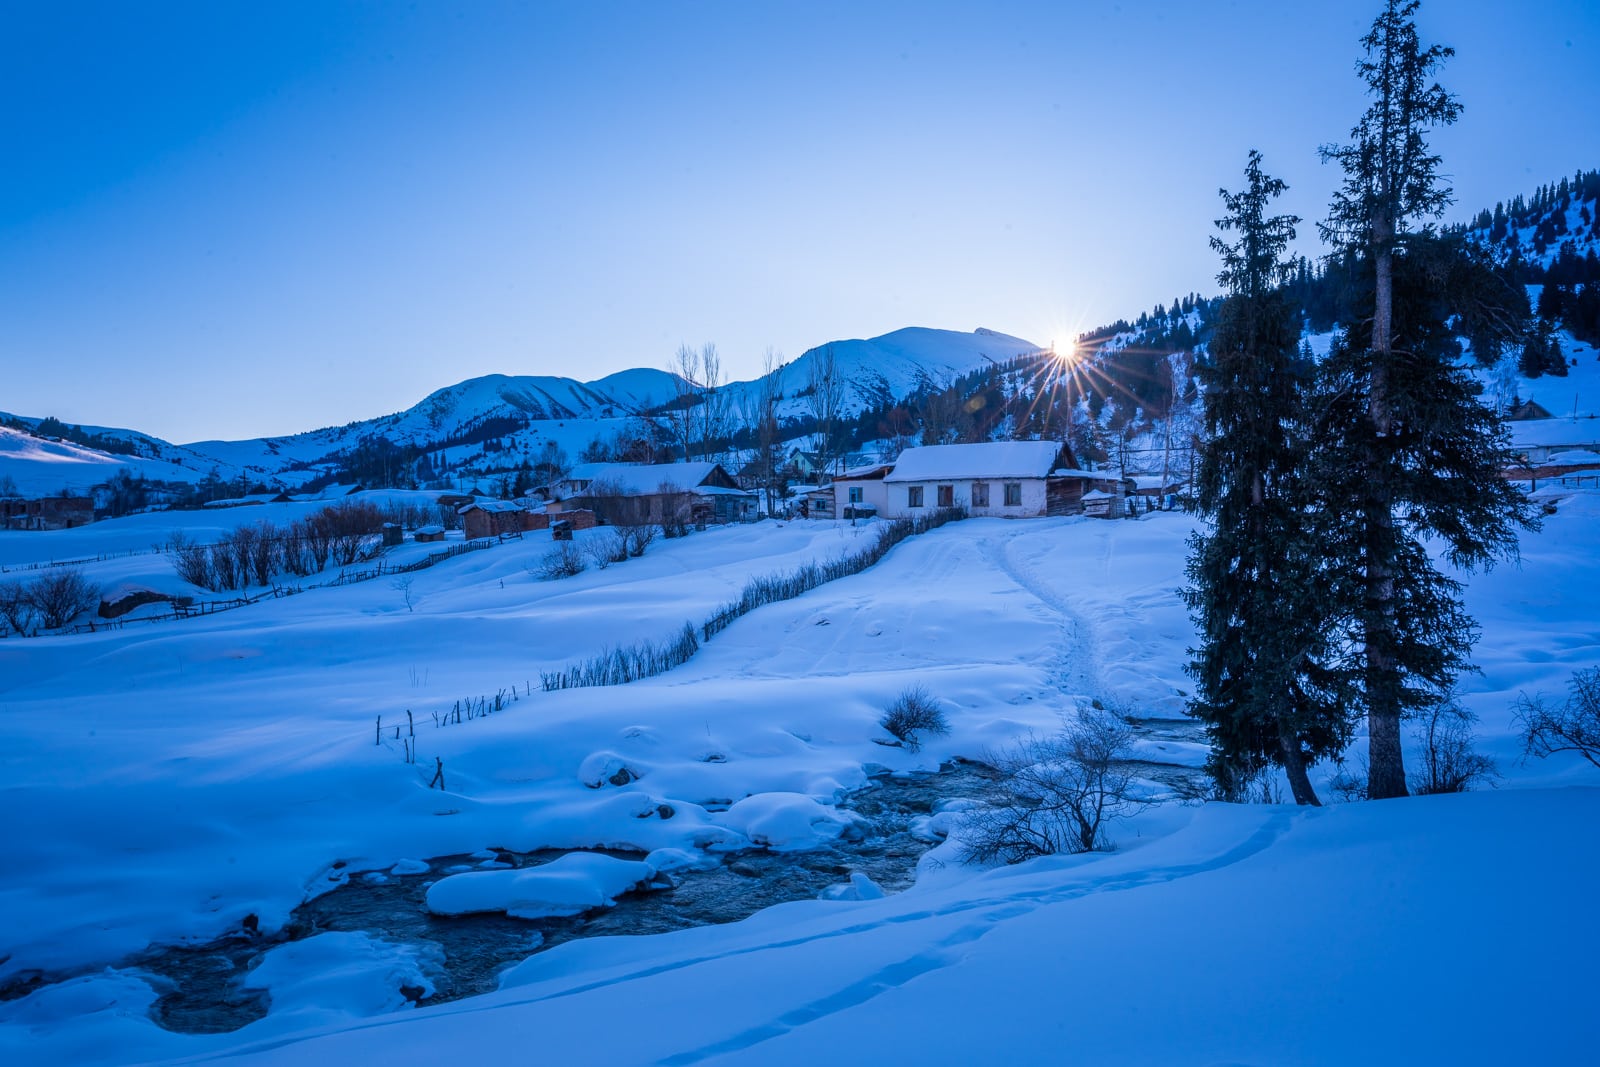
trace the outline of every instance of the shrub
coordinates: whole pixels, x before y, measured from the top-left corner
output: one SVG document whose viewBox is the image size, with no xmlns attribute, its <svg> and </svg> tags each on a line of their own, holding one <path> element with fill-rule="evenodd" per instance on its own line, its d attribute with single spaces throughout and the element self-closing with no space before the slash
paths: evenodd
<svg viewBox="0 0 1600 1067">
<path fill-rule="evenodd" d="M 613 563 L 625 562 L 629 557 L 627 538 L 621 529 L 615 526 L 596 528 L 591 537 L 583 543 L 584 550 L 598 569 L 604 570 Z"/>
<path fill-rule="evenodd" d="M 925 686 L 918 684 L 903 691 L 885 711 L 878 724 L 915 752 L 920 747 L 922 734 L 946 734 L 950 731 L 947 718 L 935 699 Z"/>
<path fill-rule="evenodd" d="M 1017 862 L 1043 855 L 1112 849 L 1106 830 L 1110 823 L 1133 814 L 1150 803 L 1139 794 L 1126 764 L 1134 736 L 1128 724 L 1114 713 L 1090 708 L 1051 738 L 1029 737 L 990 761 L 1003 775 L 994 804 L 972 812 L 962 830 L 962 857 L 968 862 Z"/>
<path fill-rule="evenodd" d="M 28 632 L 34 621 L 34 609 L 23 583 L 19 581 L 0 582 L 0 619 L 13 631 L 20 635 Z"/>
<path fill-rule="evenodd" d="M 1573 752 L 1600 768 L 1600 666 L 1575 671 L 1569 682 L 1569 694 L 1565 702 L 1553 708 L 1543 696 L 1519 697 L 1517 704 L 1517 720 L 1524 730 L 1525 756 L 1544 758 L 1559 752 Z"/>
<path fill-rule="evenodd" d="M 528 569 L 532 575 L 543 580 L 556 580 L 578 575 L 587 569 L 583 554 L 574 542 L 566 541 L 556 543 L 540 560 Z"/>
<path fill-rule="evenodd" d="M 25 596 L 46 629 L 56 629 L 66 626 L 77 615 L 96 606 L 100 599 L 101 591 L 99 586 L 91 582 L 77 568 L 56 568 L 27 584 Z"/>
<path fill-rule="evenodd" d="M 1419 716 L 1416 737 L 1422 752 L 1421 769 L 1410 776 L 1410 790 L 1417 795 L 1465 792 L 1475 783 L 1499 777 L 1493 759 L 1473 751 L 1473 726 L 1478 718 L 1451 698 L 1429 708 Z"/>
</svg>

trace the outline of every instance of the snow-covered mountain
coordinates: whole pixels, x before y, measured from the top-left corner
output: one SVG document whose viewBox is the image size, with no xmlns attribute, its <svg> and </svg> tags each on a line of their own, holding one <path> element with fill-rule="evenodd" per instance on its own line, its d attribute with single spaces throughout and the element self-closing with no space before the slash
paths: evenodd
<svg viewBox="0 0 1600 1067">
<path fill-rule="evenodd" d="M 488 375 L 439 389 L 409 409 L 394 414 L 293 435 L 233 441 L 209 440 L 179 446 L 134 430 L 87 428 L 95 437 L 123 443 L 132 454 L 115 454 L 67 441 L 48 441 L 28 434 L 41 420 L 0 413 L 0 420 L 16 425 L 0 443 L 0 477 L 10 474 L 24 492 L 82 490 L 112 478 L 119 472 L 177 481 L 197 481 L 213 470 L 223 479 L 299 485 L 336 470 L 350 450 L 377 440 L 429 454 L 430 464 L 442 471 L 470 468 L 489 451 L 534 456 L 550 442 L 574 457 L 593 440 L 614 435 L 630 420 L 657 410 L 677 396 L 679 379 L 666 370 L 635 368 L 587 382 L 568 377 Z M 908 327 L 876 338 L 837 341 L 816 347 L 774 371 L 782 418 L 799 418 L 809 411 L 805 396 L 814 366 L 830 352 L 844 383 L 846 415 L 1038 350 L 1032 342 L 985 329 L 968 332 Z M 763 378 L 724 386 L 729 405 L 736 411 L 762 390 Z"/>
</svg>

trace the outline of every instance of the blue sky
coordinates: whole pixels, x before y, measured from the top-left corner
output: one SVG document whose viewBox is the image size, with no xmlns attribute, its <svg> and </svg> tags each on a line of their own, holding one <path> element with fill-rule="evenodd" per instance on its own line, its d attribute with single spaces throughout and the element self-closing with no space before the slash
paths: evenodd
<svg viewBox="0 0 1600 1067">
<path fill-rule="evenodd" d="M 1317 145 L 1343 138 L 1364 104 L 1352 65 L 1377 1 L 1129 3 L 508 4 L 3 3 L 0 85 L 0 410 L 136 428 L 178 441 L 288 433 L 404 409 L 436 388 L 483 373 L 600 375 L 631 366 L 663 367 L 678 343 L 716 342 L 736 377 L 753 376 L 768 345 L 792 359 L 811 345 L 914 325 L 997 329 L 1046 343 L 1215 283 L 1208 245 L 1220 186 L 1236 187 L 1250 147 L 1293 187 L 1283 206 L 1303 216 L 1307 253 L 1337 175 L 1317 161 Z M 1436 137 L 1459 197 L 1456 218 L 1600 160 L 1600 6 L 1589 0 L 1544 0 L 1530 10 L 1471 0 L 1430 0 L 1420 18 L 1424 37 L 1459 49 L 1442 78 L 1467 106 L 1462 123 Z"/>
</svg>

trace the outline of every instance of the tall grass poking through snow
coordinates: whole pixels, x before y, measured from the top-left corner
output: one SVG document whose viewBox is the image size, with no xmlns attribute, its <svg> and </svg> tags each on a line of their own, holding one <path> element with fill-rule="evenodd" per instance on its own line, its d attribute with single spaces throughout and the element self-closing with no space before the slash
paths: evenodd
<svg viewBox="0 0 1600 1067">
<path fill-rule="evenodd" d="M 725 629 L 739 618 L 763 605 L 795 598 L 826 583 L 863 572 L 883 559 L 891 549 L 911 536 L 923 533 L 965 516 L 965 509 L 952 508 L 939 510 L 915 519 L 901 518 L 888 523 L 874 543 L 861 551 L 841 556 L 822 563 L 808 563 L 790 572 L 762 575 L 750 579 L 740 596 L 712 614 L 701 626 L 702 637 L 706 640 Z"/>
<path fill-rule="evenodd" d="M 541 672 L 541 686 L 546 691 L 592 686 L 620 685 L 661 674 L 690 660 L 702 644 L 757 607 L 794 598 L 829 582 L 863 572 L 883 559 L 892 548 L 910 537 L 965 517 L 964 509 L 939 509 L 917 519 L 897 519 L 885 525 L 877 539 L 867 548 L 820 563 L 807 563 L 792 571 L 758 576 L 749 580 L 739 597 L 715 612 L 700 625 L 698 635 L 694 626 L 686 622 L 679 633 L 663 641 L 648 641 L 607 649 L 598 655 L 554 672 Z"/>
<path fill-rule="evenodd" d="M 699 643 L 693 626 L 686 622 L 676 637 L 660 642 L 646 640 L 635 644 L 607 649 L 596 656 L 554 672 L 541 672 L 541 686 L 545 691 L 594 686 L 619 685 L 661 674 L 687 661 L 698 651 Z"/>
</svg>

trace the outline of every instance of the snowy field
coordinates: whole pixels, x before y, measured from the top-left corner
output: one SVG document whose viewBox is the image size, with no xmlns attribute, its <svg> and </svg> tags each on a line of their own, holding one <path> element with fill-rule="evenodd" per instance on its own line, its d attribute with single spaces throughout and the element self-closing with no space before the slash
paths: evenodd
<svg viewBox="0 0 1600 1067">
<path fill-rule="evenodd" d="M 452 875 L 435 884 L 439 909 L 555 912 L 604 902 L 655 871 L 752 844 L 801 851 L 847 832 L 852 817 L 834 804 L 875 770 L 931 770 L 953 756 L 980 757 L 1093 701 L 1148 718 L 1181 714 L 1192 630 L 1177 595 L 1192 519 L 1163 513 L 1132 522 L 968 520 L 904 542 L 874 569 L 745 616 L 678 670 L 630 686 L 537 693 L 539 673 L 619 643 L 666 637 L 735 596 L 747 578 L 860 549 L 875 526 L 771 522 L 656 542 L 645 557 L 555 583 L 528 574 L 550 543 L 537 535 L 419 571 L 407 595 L 384 579 L 269 601 L 219 615 L 75 637 L 0 640 L 0 780 L 8 814 L 0 873 L 0 983 L 37 971 L 80 975 L 0 1005 L 0 1062 L 26 1064 L 235 1059 L 248 1063 L 429 1062 L 525 1051 L 556 1062 L 658 1063 L 993 1062 L 1017 1056 L 1082 1063 L 1584 1062 L 1589 1059 L 1600 776 L 1575 756 L 1522 765 L 1511 705 L 1520 691 L 1560 695 L 1572 670 L 1600 663 L 1600 496 L 1557 496 L 1558 512 L 1524 542 L 1524 562 L 1471 579 L 1483 672 L 1462 689 L 1504 777 L 1498 788 L 1468 795 L 1323 808 L 1163 804 L 1112 830 L 1119 851 L 984 872 L 959 865 L 951 842 L 924 855 L 915 887 L 887 898 L 786 903 L 742 922 L 660 935 L 576 940 L 528 958 L 489 995 L 415 1010 L 398 989 L 429 980 L 426 956 L 363 934 L 325 934 L 272 949 L 247 979 L 272 994 L 268 1017 L 227 1035 L 174 1035 L 148 1020 L 154 981 L 110 965 L 150 944 L 215 938 L 254 916 L 271 931 L 306 897 L 357 876 L 487 848 L 623 848 L 639 860 L 581 857 L 536 879 L 519 870 Z M 148 546 L 160 517 L 143 516 L 56 535 L 0 534 L 0 562 L 85 557 Z M 939 697 L 953 728 L 917 752 L 878 744 L 881 708 L 918 681 Z M 89 565 L 97 580 L 163 581 L 161 556 L 136 555 Z M 502 694 L 502 711 L 438 730 L 431 717 L 461 699 Z M 414 766 L 391 731 L 409 708 L 419 720 Z M 1204 750 L 1167 744 L 1168 759 L 1198 764 Z M 449 790 L 427 788 L 439 758 Z"/>
</svg>

